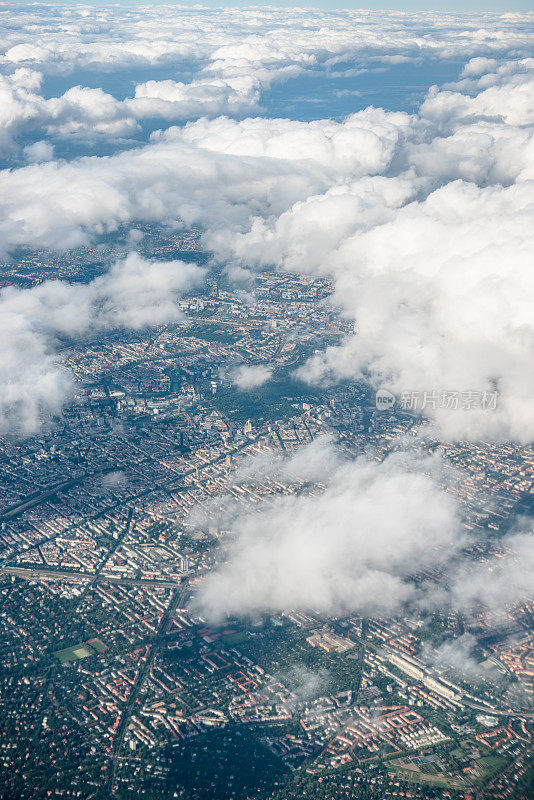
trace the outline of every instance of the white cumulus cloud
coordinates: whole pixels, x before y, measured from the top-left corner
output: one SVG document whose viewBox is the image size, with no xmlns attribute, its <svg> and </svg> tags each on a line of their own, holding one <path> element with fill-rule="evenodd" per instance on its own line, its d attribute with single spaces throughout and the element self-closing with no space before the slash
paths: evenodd
<svg viewBox="0 0 534 800">
<path fill-rule="evenodd" d="M 432 472 L 439 473 L 441 466 L 437 461 L 406 462 L 406 457 L 391 456 L 381 463 L 363 457 L 340 465 L 326 476 L 326 489 L 318 494 L 294 494 L 282 496 L 264 506 L 261 513 L 236 510 L 232 525 L 233 538 L 228 547 L 227 559 L 222 566 L 209 573 L 200 587 L 196 602 L 202 613 L 212 618 L 287 609 L 318 610 L 329 614 L 347 610 L 378 614 L 394 612 L 418 599 L 418 587 L 414 577 L 418 571 L 447 567 L 457 554 L 463 540 L 459 514 L 454 501 L 433 479 Z"/>
<path fill-rule="evenodd" d="M 265 365 L 242 365 L 234 370 L 231 374 L 232 381 L 240 390 L 245 391 L 259 387 L 265 384 L 272 376 L 272 368 Z"/>
</svg>

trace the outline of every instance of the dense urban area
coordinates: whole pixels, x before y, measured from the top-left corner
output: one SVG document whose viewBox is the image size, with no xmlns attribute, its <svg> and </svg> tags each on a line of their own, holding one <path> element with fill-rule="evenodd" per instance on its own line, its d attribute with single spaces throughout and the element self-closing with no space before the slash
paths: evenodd
<svg viewBox="0 0 534 800">
<path fill-rule="evenodd" d="M 473 548 L 472 556 L 484 560 L 499 553 L 499 541 L 514 516 L 532 512 L 534 450 L 531 445 L 437 442 L 419 412 L 407 400 L 382 410 L 368 386 L 346 382 L 322 389 L 296 381 L 293 371 L 316 351 L 354 332 L 330 300 L 329 280 L 267 270 L 232 285 L 201 250 L 199 230 L 168 234 L 145 225 L 138 251 L 153 259 L 180 259 L 208 265 L 207 284 L 180 299 L 181 319 L 153 330 L 115 332 L 59 342 L 64 364 L 76 378 L 76 397 L 61 416 L 29 439 L 0 438 L 1 501 L 0 516 L 0 717 L 1 798 L 160 798 L 285 800 L 289 798 L 527 798 L 533 796 L 532 745 L 534 713 L 534 605 L 528 602 L 495 612 L 481 606 L 470 612 L 414 613 L 408 618 L 371 618 L 289 610 L 210 623 L 192 602 L 206 575 L 223 559 L 229 533 L 218 520 L 229 502 L 257 509 L 277 495 L 322 492 L 321 484 L 277 473 L 248 473 L 244 465 L 259 457 L 283 458 L 327 435 L 347 458 L 369 451 L 379 461 L 409 439 L 461 469 L 453 490 L 465 510 L 467 532 L 486 529 L 485 550 Z M 90 247 L 58 253 L 24 250 L 2 268 L 2 283 L 30 287 L 52 278 L 88 282 L 101 272 L 121 244 L 119 234 Z M 477 669 L 469 673 L 425 658 L 428 650 L 467 636 L 473 644 Z M 257 386 L 239 386 L 231 376 L 239 365 L 268 366 L 273 379 Z M 485 492 L 493 501 L 482 508 L 478 498 Z M 417 579 L 433 581 L 431 568 Z"/>
</svg>

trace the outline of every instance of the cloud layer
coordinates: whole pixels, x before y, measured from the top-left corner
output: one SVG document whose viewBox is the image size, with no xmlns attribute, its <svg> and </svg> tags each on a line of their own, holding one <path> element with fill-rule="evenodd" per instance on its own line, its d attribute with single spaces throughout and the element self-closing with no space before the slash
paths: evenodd
<svg viewBox="0 0 534 800">
<path fill-rule="evenodd" d="M 143 119 L 179 120 L 220 115 L 241 116 L 261 108 L 262 98 L 272 85 L 305 74 L 323 74 L 330 77 L 360 75 L 411 62 L 474 59 L 466 78 L 491 70 L 509 52 L 517 58 L 530 53 L 529 30 L 530 15 L 448 15 L 358 11 L 323 11 L 247 9 L 218 11 L 165 7 L 147 7 L 143 11 L 99 8 L 47 8 L 43 6 L 0 11 L 0 93 L 2 112 L 0 116 L 0 147 L 7 153 L 14 150 L 16 138 L 24 132 L 40 131 L 52 136 L 129 136 L 137 134 Z M 119 98 L 97 86 L 89 87 L 76 80 L 76 74 L 107 75 L 128 70 L 147 73 L 148 79 L 133 79 L 130 94 Z M 45 96 L 41 78 L 48 75 L 64 77 L 73 74 L 72 84 L 63 94 Z M 168 70 L 169 78 L 158 78 L 162 69 Z"/>
<path fill-rule="evenodd" d="M 463 14 L 459 16 L 435 13 L 383 12 L 372 10 L 336 11 L 248 8 L 216 10 L 153 5 L 142 9 L 37 6 L 6 9 L 1 33 L 2 63 L 7 66 L 26 66 L 64 74 L 77 68 L 111 70 L 134 66 L 145 67 L 183 62 L 197 64 L 209 72 L 224 66 L 227 73 L 246 74 L 259 68 L 272 70 L 297 65 L 304 68 L 321 64 L 342 69 L 347 61 L 380 59 L 392 63 L 428 56 L 469 59 L 474 56 L 492 59 L 513 49 L 517 54 L 529 48 L 531 14 Z"/>
</svg>

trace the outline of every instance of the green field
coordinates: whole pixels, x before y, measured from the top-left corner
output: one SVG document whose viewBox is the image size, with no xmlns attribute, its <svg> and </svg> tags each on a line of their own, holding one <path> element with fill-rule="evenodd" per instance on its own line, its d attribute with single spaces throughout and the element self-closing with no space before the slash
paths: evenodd
<svg viewBox="0 0 534 800">
<path fill-rule="evenodd" d="M 506 758 L 497 754 L 491 754 L 493 755 L 483 756 L 477 759 L 477 765 L 481 768 L 482 772 L 480 780 L 483 784 L 504 768 L 507 762 Z"/>
<path fill-rule="evenodd" d="M 391 777 L 395 777 L 402 780 L 413 783 L 445 788 L 463 788 L 465 783 L 443 773 L 437 772 L 433 774 L 415 769 L 404 768 L 400 766 L 388 766 L 388 772 Z"/>
<path fill-rule="evenodd" d="M 423 784 L 430 786 L 461 789 L 471 785 L 482 785 L 506 766 L 507 759 L 499 755 L 492 754 L 476 758 L 476 762 L 480 770 L 480 776 L 467 779 L 455 773 L 451 774 L 425 765 L 425 771 L 413 764 L 414 768 L 410 768 L 407 762 L 397 764 L 393 763 L 388 765 L 388 771 L 390 775 L 412 783 Z M 460 751 L 456 750 L 453 754 Z"/>
<path fill-rule="evenodd" d="M 95 654 L 95 651 L 88 644 L 80 643 L 58 651 L 54 651 L 54 656 L 56 656 L 62 664 L 64 664 L 88 657 Z"/>
</svg>

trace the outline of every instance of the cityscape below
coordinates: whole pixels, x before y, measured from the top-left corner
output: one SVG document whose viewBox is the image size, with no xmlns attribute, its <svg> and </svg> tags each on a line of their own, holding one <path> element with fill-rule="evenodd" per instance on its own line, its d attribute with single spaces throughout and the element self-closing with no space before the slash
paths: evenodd
<svg viewBox="0 0 534 800">
<path fill-rule="evenodd" d="M 34 795 L 148 797 L 343 797 L 357 788 L 356 797 L 428 797 L 441 788 L 452 798 L 483 790 L 488 797 L 508 797 L 530 762 L 533 709 L 534 622 L 532 600 L 518 605 L 507 615 L 479 607 L 466 614 L 450 611 L 381 618 L 290 609 L 210 624 L 191 604 L 196 588 L 219 560 L 229 534 L 219 523 L 232 502 L 258 508 L 276 496 L 321 492 L 321 483 L 276 466 L 327 440 L 350 459 L 370 451 L 379 462 L 394 453 L 405 436 L 413 439 L 413 449 L 439 454 L 462 471 L 454 487 L 472 532 L 478 527 L 493 534 L 479 558 L 489 560 L 512 516 L 532 509 L 534 451 L 533 446 L 441 443 L 434 438 L 424 417 L 399 406 L 382 410 L 366 385 L 345 384 L 320 391 L 290 378 L 310 352 L 351 332 L 336 307 L 324 304 L 332 289 L 327 281 L 266 271 L 255 278 L 252 299 L 214 273 L 206 288 L 180 300 L 184 321 L 137 333 L 116 333 L 70 345 L 64 362 L 78 380 L 76 398 L 60 419 L 24 442 L 2 439 L 2 719 L 6 723 L 1 752 L 11 796 Z M 45 252 L 28 253 L 5 275 L 34 285 L 44 278 L 93 276 L 102 250 L 86 248 L 60 260 Z M 198 230 L 164 237 L 148 229 L 142 251 L 152 258 L 201 258 Z M 277 377 L 266 387 L 239 387 L 231 379 L 233 364 L 270 368 Z M 428 568 L 417 580 L 439 580 L 438 569 Z M 491 509 L 480 504 L 481 492 L 493 497 Z M 204 519 L 194 512 L 210 508 Z"/>
<path fill-rule="evenodd" d="M 0 800 L 534 800 L 534 41 L 529 10 L 434 11 L 237 6 L 95 3 L 3 2 L 0 16 Z"/>
</svg>

